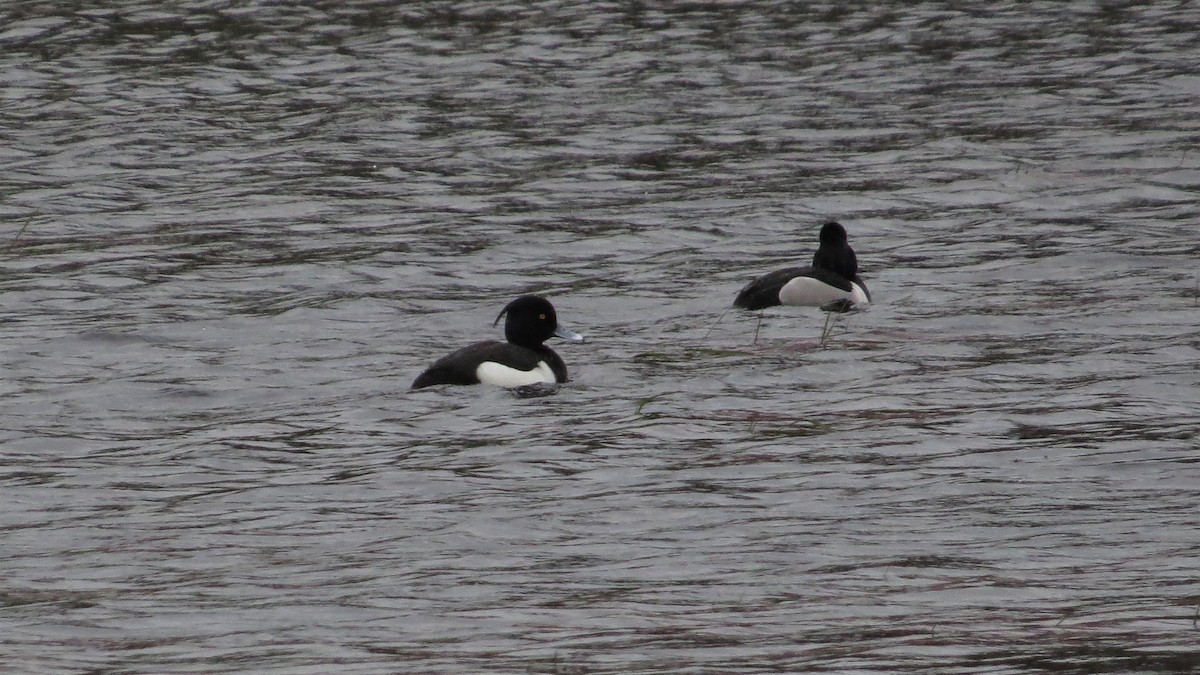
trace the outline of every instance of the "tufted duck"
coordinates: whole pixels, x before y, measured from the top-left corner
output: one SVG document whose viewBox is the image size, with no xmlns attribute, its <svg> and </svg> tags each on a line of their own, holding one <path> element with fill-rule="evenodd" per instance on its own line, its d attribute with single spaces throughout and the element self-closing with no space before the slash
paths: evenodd
<svg viewBox="0 0 1200 675">
<path fill-rule="evenodd" d="M 870 293 L 859 275 L 855 253 L 848 243 L 846 231 L 841 224 L 832 221 L 824 224 L 820 232 L 820 244 L 810 267 L 793 267 L 770 272 L 751 281 L 736 297 L 734 306 L 755 311 L 777 305 L 817 306 L 827 310 L 846 310 L 855 304 L 866 304 L 870 302 Z"/>
<path fill-rule="evenodd" d="M 438 360 L 416 378 L 412 385 L 414 389 L 440 384 L 468 385 L 482 383 L 511 388 L 543 383 L 562 383 L 568 380 L 567 369 L 561 358 L 542 342 L 554 336 L 574 342 L 584 342 L 584 337 L 558 325 L 554 308 L 547 299 L 534 295 L 524 295 L 510 302 L 502 311 L 494 324 L 507 314 L 505 329 L 506 342 L 494 341 L 482 341 L 460 349 Z"/>
</svg>

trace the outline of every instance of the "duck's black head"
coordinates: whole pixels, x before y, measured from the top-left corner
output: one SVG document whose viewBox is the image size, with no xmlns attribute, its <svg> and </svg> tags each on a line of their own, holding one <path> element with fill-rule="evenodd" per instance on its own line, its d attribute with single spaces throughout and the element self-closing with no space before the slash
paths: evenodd
<svg viewBox="0 0 1200 675">
<path fill-rule="evenodd" d="M 829 221 L 822 226 L 819 237 L 821 244 L 843 244 L 847 242 L 847 235 L 846 231 L 842 225 L 835 221 Z"/>
<path fill-rule="evenodd" d="M 852 281 L 858 276 L 858 268 L 856 255 L 848 243 L 846 230 L 842 225 L 831 220 L 823 225 L 820 232 L 820 244 L 813 258 L 813 267 L 825 269 L 836 273 L 848 281 Z"/>
<path fill-rule="evenodd" d="M 524 295 L 510 302 L 501 312 L 494 323 L 498 323 L 501 317 L 507 316 L 505 326 L 505 335 L 508 342 L 534 349 L 551 337 L 557 336 L 575 342 L 584 342 L 583 337 L 558 325 L 555 309 L 547 299 L 536 295 Z"/>
</svg>

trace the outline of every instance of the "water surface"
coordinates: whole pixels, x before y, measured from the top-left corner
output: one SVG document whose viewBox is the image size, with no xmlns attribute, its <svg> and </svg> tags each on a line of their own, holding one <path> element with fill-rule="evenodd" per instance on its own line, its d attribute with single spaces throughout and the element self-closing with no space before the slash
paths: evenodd
<svg viewBox="0 0 1200 675">
<path fill-rule="evenodd" d="M 970 11 L 936 1 L 889 9 L 854 3 L 323 3 L 122 3 L 114 9 L 25 0 L 0 9 L 0 279 L 0 495 L 0 657 L 13 672 L 559 672 L 1179 672 L 1197 668 L 1197 442 L 1200 282 L 1197 271 L 1198 11 L 1187 3 L 997 3 Z M 556 344 L 574 379 L 553 396 L 527 399 L 480 387 L 406 391 L 416 373 L 449 349 L 500 333 L 490 322 L 513 296 L 543 292 L 587 345 Z M 839 319 L 824 345 L 820 311 L 788 308 L 756 316 L 727 308 L 753 275 L 806 261 L 827 218 L 845 223 L 877 302 Z"/>
</svg>

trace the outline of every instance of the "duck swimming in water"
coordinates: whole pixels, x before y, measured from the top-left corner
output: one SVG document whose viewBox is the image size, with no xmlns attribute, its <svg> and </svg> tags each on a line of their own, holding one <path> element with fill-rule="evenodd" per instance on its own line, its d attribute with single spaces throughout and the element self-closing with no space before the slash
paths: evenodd
<svg viewBox="0 0 1200 675">
<path fill-rule="evenodd" d="M 856 254 L 848 243 L 845 227 L 831 220 L 823 225 L 820 232 L 820 244 L 813 258 L 812 265 L 807 267 L 791 267 L 767 273 L 753 280 L 738 293 L 733 306 L 751 310 L 757 310 L 779 305 L 814 306 L 833 311 L 845 311 L 854 305 L 869 304 L 870 295 L 865 283 L 859 275 Z"/>
<path fill-rule="evenodd" d="M 543 296 L 525 295 L 510 302 L 497 317 L 496 322 L 507 315 L 505 327 L 506 341 L 481 341 L 455 351 L 438 360 L 418 376 L 412 385 L 413 389 L 442 384 L 462 385 L 487 384 L 511 388 L 546 383 L 550 384 L 568 382 L 567 368 L 561 358 L 551 349 L 543 344 L 549 337 L 558 337 L 574 342 L 584 342 L 584 337 L 558 325 L 555 309 Z"/>
</svg>

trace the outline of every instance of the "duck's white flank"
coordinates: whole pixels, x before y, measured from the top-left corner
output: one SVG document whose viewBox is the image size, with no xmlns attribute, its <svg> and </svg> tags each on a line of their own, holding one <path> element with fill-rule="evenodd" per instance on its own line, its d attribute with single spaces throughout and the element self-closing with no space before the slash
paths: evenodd
<svg viewBox="0 0 1200 675">
<path fill-rule="evenodd" d="M 557 379 L 552 369 L 543 361 L 539 361 L 534 369 L 526 371 L 517 369 L 495 362 L 485 361 L 476 368 L 476 375 L 481 383 L 509 388 L 518 387 L 541 383 L 555 383 Z"/>
<path fill-rule="evenodd" d="M 858 284 L 851 282 L 851 291 L 847 292 L 824 283 L 812 277 L 798 276 L 789 281 L 779 292 L 780 302 L 785 305 L 812 306 L 823 306 L 829 303 L 841 300 L 848 300 L 857 304 L 868 304 L 868 299 L 865 293 Z"/>
</svg>

